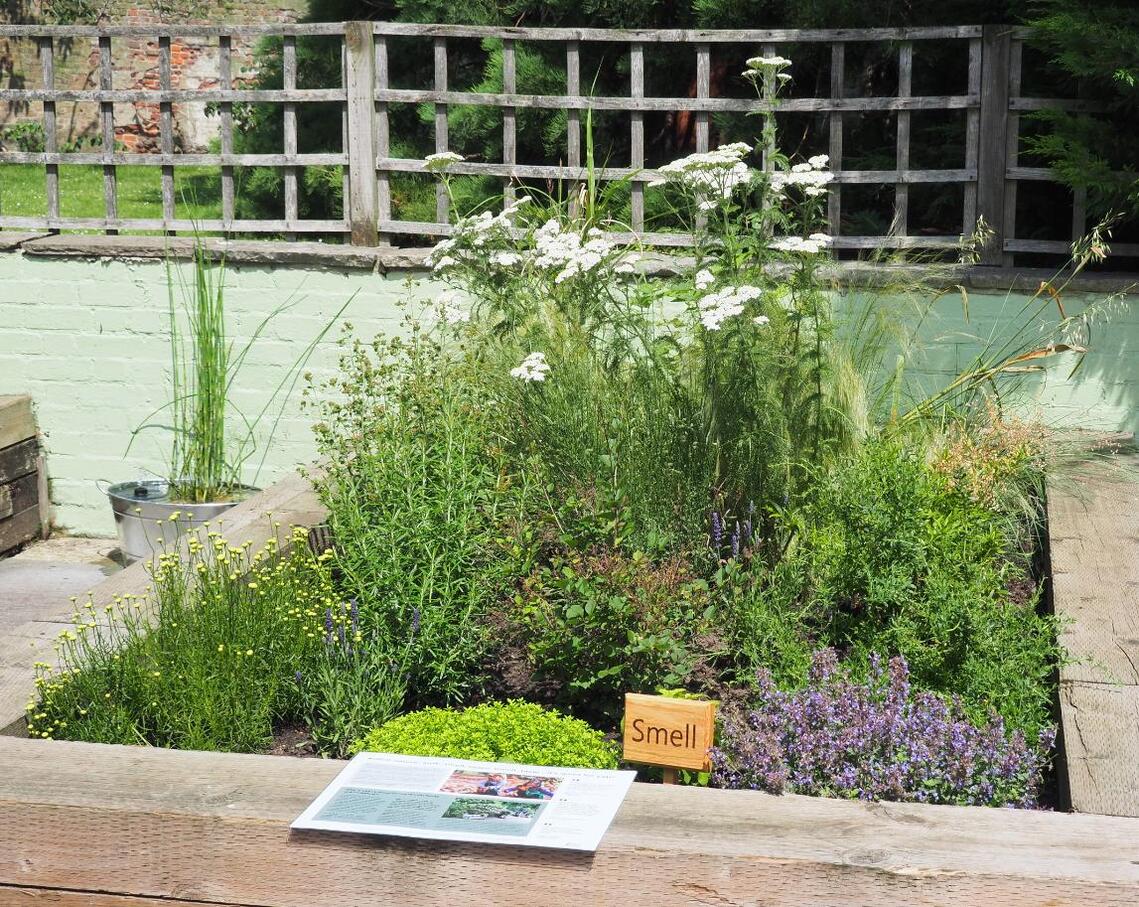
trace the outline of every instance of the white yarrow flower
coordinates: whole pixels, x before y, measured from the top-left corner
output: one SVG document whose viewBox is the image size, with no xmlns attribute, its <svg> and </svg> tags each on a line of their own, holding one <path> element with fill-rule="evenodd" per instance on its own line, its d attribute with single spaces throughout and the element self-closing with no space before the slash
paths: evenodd
<svg viewBox="0 0 1139 907">
<path fill-rule="evenodd" d="M 696 289 L 703 290 L 715 283 L 715 276 L 707 269 L 701 269 L 695 276 L 694 281 Z"/>
<path fill-rule="evenodd" d="M 465 157 L 452 151 L 445 151 L 428 155 L 424 160 L 425 169 L 431 172 L 442 172 L 448 169 L 452 164 L 462 162 Z"/>
<path fill-rule="evenodd" d="M 520 365 L 510 370 L 510 375 L 526 382 L 543 382 L 550 369 L 543 352 L 533 352 L 526 356 Z"/>
</svg>

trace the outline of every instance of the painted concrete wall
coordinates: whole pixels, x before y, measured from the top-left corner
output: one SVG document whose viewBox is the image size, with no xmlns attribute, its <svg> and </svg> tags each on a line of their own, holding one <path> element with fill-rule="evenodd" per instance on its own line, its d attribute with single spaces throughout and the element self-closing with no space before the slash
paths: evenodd
<svg viewBox="0 0 1139 907">
<path fill-rule="evenodd" d="M 168 373 L 166 268 L 159 262 L 37 258 L 11 252 L 0 256 L 0 393 L 31 393 L 46 441 L 56 522 L 76 533 L 112 535 L 114 528 L 107 503 L 96 487 L 96 480 L 119 481 L 163 473 L 162 434 L 145 434 L 124 457 L 131 430 L 165 401 Z M 299 303 L 275 321 L 250 356 L 235 398 L 247 413 L 259 410 L 304 346 L 353 293 L 357 294 L 345 316 L 360 337 L 399 330 L 402 299 L 417 309 L 439 288 L 426 280 L 409 283 L 406 275 L 379 276 L 358 270 L 241 266 L 229 268 L 227 306 L 239 345 L 267 313 L 295 294 Z M 1072 362 L 1060 362 L 1042 375 L 1030 375 L 1023 407 L 1052 423 L 1103 429 L 1139 431 L 1139 310 L 1123 303 L 1091 333 L 1096 348 L 1074 382 L 1063 380 Z M 1023 303 L 1023 296 L 974 292 L 970 296 L 968 324 L 959 297 L 946 297 L 924 326 L 925 349 L 912 372 L 928 391 L 968 364 L 988 337 L 1005 332 Z M 301 411 L 299 393 L 290 400 L 257 483 L 265 485 L 314 456 L 309 415 Z M 318 349 L 309 366 L 317 377 L 333 374 L 338 356 L 333 334 Z M 1070 297 L 1064 302 L 1071 313 L 1098 296 Z"/>
<path fill-rule="evenodd" d="M 16 254 L 0 254 L 0 387 L 7 393 L 29 393 L 33 398 L 40 427 L 46 437 L 48 468 L 57 524 L 79 534 L 114 535 L 114 525 L 106 499 L 96 487 L 97 480 L 125 481 L 164 473 L 166 432 L 144 432 L 125 457 L 131 431 L 165 403 L 169 378 L 168 303 L 165 266 L 161 262 L 31 258 Z M 365 272 L 231 266 L 226 274 L 226 307 L 239 348 L 266 315 L 294 295 L 298 303 L 274 319 L 245 362 L 234 400 L 247 414 L 259 411 L 309 342 L 352 295 L 357 294 L 344 316 L 361 337 L 398 330 L 402 316 L 399 302 L 421 299 L 433 289 L 426 283 L 409 290 L 403 277 L 383 277 Z M 299 387 L 289 400 L 261 474 L 255 477 L 251 463 L 244 479 L 265 486 L 315 455 L 309 426 L 314 419 L 301 411 Z M 334 329 L 316 351 L 308 366 L 317 378 L 334 373 L 338 354 Z"/>
</svg>

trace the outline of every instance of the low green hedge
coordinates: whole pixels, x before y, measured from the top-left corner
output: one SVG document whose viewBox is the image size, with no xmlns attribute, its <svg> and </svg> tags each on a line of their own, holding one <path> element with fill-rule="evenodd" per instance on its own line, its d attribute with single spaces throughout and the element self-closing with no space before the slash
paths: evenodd
<svg viewBox="0 0 1139 907">
<path fill-rule="evenodd" d="M 352 752 L 367 751 L 540 765 L 594 768 L 616 768 L 617 758 L 615 745 L 582 721 L 522 700 L 484 704 L 462 710 L 429 708 L 392 719 L 353 744 Z"/>
</svg>

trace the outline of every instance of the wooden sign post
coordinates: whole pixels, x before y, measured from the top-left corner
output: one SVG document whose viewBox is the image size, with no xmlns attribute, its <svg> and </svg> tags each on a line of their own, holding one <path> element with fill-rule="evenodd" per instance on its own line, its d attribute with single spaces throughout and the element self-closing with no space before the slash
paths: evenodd
<svg viewBox="0 0 1139 907">
<path fill-rule="evenodd" d="M 675 783 L 678 767 L 707 772 L 711 768 L 708 751 L 713 746 L 716 702 L 627 693 L 624 729 L 624 758 L 628 761 L 664 766 L 664 783 Z"/>
</svg>

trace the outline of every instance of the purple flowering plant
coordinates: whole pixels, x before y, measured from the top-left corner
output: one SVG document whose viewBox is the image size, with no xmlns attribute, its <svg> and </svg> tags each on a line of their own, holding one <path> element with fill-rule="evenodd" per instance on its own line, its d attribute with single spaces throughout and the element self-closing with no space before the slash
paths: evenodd
<svg viewBox="0 0 1139 907">
<path fill-rule="evenodd" d="M 726 709 L 721 719 L 717 746 L 711 750 L 711 786 L 859 799 L 1038 808 L 1041 784 L 1055 738 L 1054 728 L 1047 728 L 1031 743 L 1019 732 L 1007 733 L 1003 720 L 995 714 L 979 725 L 967 720 L 958 701 L 911 689 L 908 666 L 903 658 L 872 658 L 867 680 L 855 680 L 840 667 L 836 651 L 826 648 L 814 654 L 807 687 L 789 692 L 779 691 L 766 669 L 758 671 L 756 696 L 747 704 Z"/>
</svg>

